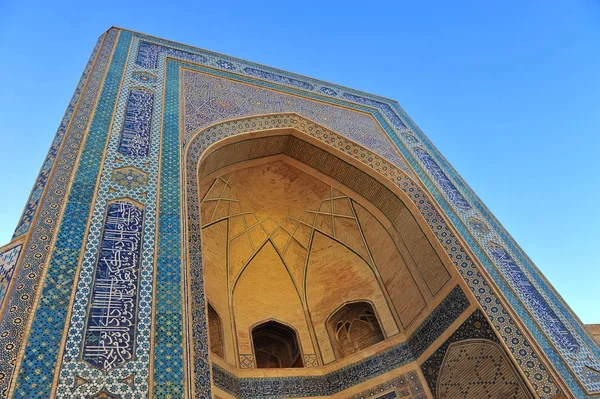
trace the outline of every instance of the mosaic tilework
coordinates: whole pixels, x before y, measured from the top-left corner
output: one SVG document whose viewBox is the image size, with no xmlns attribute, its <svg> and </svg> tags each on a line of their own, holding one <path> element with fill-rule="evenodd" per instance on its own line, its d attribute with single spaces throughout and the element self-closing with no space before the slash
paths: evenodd
<svg viewBox="0 0 600 399">
<path fill-rule="evenodd" d="M 216 365 L 211 366 L 215 385 L 223 390 L 239 397 L 248 398 L 268 397 L 272 398 L 303 397 L 333 395 L 367 380 L 406 364 L 414 360 L 406 344 L 401 344 L 386 351 L 325 375 L 319 376 L 291 377 L 265 378 L 238 378 Z M 408 374 L 354 396 L 352 398 L 378 392 L 382 386 L 388 386 L 392 381 L 396 382 L 398 388 L 409 388 L 406 392 L 414 395 L 414 399 L 426 398 L 423 388 L 416 373 L 411 371 L 409 378 Z"/>
<path fill-rule="evenodd" d="M 104 39 L 104 34 L 98 40 L 86 65 L 65 113 L 57 131 L 48 153 L 36 180 L 34 186 L 20 220 L 14 233 L 13 238 L 22 235 L 28 231 L 38 208 L 39 202 L 46 186 L 57 157 L 74 114 L 80 101 L 82 92 L 89 77 L 101 45 Z M 90 105 L 90 102 L 85 105 Z"/>
<path fill-rule="evenodd" d="M 490 233 L 490 229 L 485 225 L 485 223 L 475 218 L 469 218 L 467 222 L 471 229 L 475 232 L 480 236 L 484 236 Z"/>
<path fill-rule="evenodd" d="M 97 178 L 106 141 L 106 136 L 127 53 L 129 38 L 127 33 L 120 33 L 117 50 L 110 65 L 90 128 L 96 134 L 88 136 L 82 151 L 57 236 L 54 251 L 48 262 L 46 275 L 41 296 L 47 300 L 41 301 L 33 316 L 31 329 L 21 364 L 14 393 L 16 397 L 30 398 L 39 397 L 50 397 L 52 378 L 58 361 L 57 357 L 61 344 L 62 334 L 56 334 L 64 330 L 72 289 L 80 255 Z M 109 33 L 111 41 L 117 38 Z M 108 57 L 112 49 L 112 43 L 108 50 Z"/>
<path fill-rule="evenodd" d="M 469 305 L 468 301 L 461 289 L 457 285 L 443 301 L 414 332 L 409 341 L 411 350 L 416 357 L 420 356 L 442 333 L 450 327 L 450 326 Z"/>
<path fill-rule="evenodd" d="M 160 173 L 160 205 L 158 229 L 158 246 L 155 289 L 156 289 L 154 345 L 154 397 L 158 399 L 179 398 L 184 396 L 184 390 L 183 331 L 184 310 L 179 305 L 183 294 L 181 290 L 182 283 L 181 240 L 182 235 L 181 216 L 180 144 L 179 111 L 179 70 L 169 62 L 168 68 L 163 63 L 159 64 L 161 72 L 166 68 L 166 85 L 164 89 L 165 102 L 163 119 L 162 150 Z M 203 366 L 203 379 L 195 391 L 203 393 L 206 398 L 210 398 L 210 376 L 208 368 L 208 342 L 206 336 L 203 341 L 195 344 L 201 345 L 205 355 Z M 207 332 L 207 320 L 199 327 Z M 208 389 L 209 395 L 205 395 Z"/>
<path fill-rule="evenodd" d="M 169 56 L 177 58 L 186 59 L 193 62 L 203 63 L 207 61 L 207 58 L 201 55 L 183 51 L 174 48 L 161 46 L 146 42 L 141 42 L 139 45 L 139 50 L 137 54 L 136 64 L 141 67 L 154 69 L 158 67 L 158 62 L 159 54 L 163 53 Z"/>
<path fill-rule="evenodd" d="M 22 248 L 22 245 L 16 245 L 1 253 L 0 254 L 0 308 L 1 310 L 7 293 L 14 273 L 17 265 L 18 258 Z"/>
<path fill-rule="evenodd" d="M 415 371 L 411 371 L 401 376 L 396 377 L 387 382 L 368 389 L 358 394 L 348 397 L 348 399 L 385 399 L 400 398 L 423 399 L 427 398 L 418 375 Z"/>
<path fill-rule="evenodd" d="M 437 182 L 442 188 L 455 207 L 463 211 L 471 209 L 469 204 L 460 193 L 437 164 L 433 158 L 424 150 L 417 148 L 414 151 L 421 160 Z"/>
<path fill-rule="evenodd" d="M 123 154 L 131 156 L 146 157 L 149 151 L 150 129 L 154 99 L 154 94 L 150 91 L 144 88 L 133 88 L 130 92 L 127 104 L 125 120 L 124 122 L 119 145 L 119 152 Z"/>
<path fill-rule="evenodd" d="M 407 128 L 404 124 L 396 114 L 391 108 L 390 106 L 380 101 L 373 100 L 366 97 L 355 95 L 357 94 L 345 93 L 344 92 L 343 97 L 352 101 L 374 107 L 379 109 L 388 119 L 394 127 L 401 128 Z"/>
<path fill-rule="evenodd" d="M 157 78 L 154 76 L 150 74 L 143 72 L 134 72 L 132 75 L 132 79 L 138 82 L 144 83 L 148 83 L 153 84 L 157 82 Z"/>
<path fill-rule="evenodd" d="M 426 361 L 421 364 L 421 368 L 430 389 L 434 397 L 437 397 L 437 383 L 441 368 L 448 348 L 452 343 L 470 339 L 482 339 L 500 343 L 496 335 L 483 314 L 477 309 Z M 543 378 L 542 373 L 536 373 L 534 378 L 539 379 Z"/>
<path fill-rule="evenodd" d="M 120 41 L 114 56 L 121 64 L 121 57 L 127 62 L 120 66 L 123 83 L 116 100 L 116 110 L 112 124 L 105 127 L 108 144 L 104 163 L 101 170 L 97 195 L 95 200 L 78 282 L 56 391 L 64 398 L 76 398 L 93 396 L 102 392 L 121 398 L 146 398 L 149 392 L 150 340 L 155 257 L 156 218 L 160 131 L 160 120 L 148 114 L 147 120 L 152 122 L 148 128 L 150 145 L 147 157 L 125 156 L 120 152 L 123 126 L 128 124 L 131 87 L 127 86 L 135 69 L 133 60 L 126 57 L 131 39 L 130 34 Z M 113 309 L 111 322 L 119 321 L 121 329 L 113 330 L 115 323 L 107 327 L 101 323 L 109 304 L 105 301 L 96 302 L 97 284 L 100 275 L 104 278 L 110 278 L 111 284 L 120 284 L 122 289 L 116 293 L 121 301 L 125 302 L 121 308 Z M 146 174 L 148 180 L 145 186 L 131 186 L 115 184 L 113 178 L 115 171 L 124 168 L 134 168 Z M 156 112 L 162 112 L 161 97 L 153 96 L 154 102 L 150 107 Z M 95 320 L 97 315 L 99 322 L 91 326 L 102 331 L 100 336 L 90 336 L 90 320 Z M 103 284 L 103 299 L 109 297 L 107 290 Z M 91 306 L 87 307 L 90 294 L 92 299 Z M 94 352 L 99 345 L 103 353 Z M 112 115 L 113 105 L 107 114 Z M 134 43 L 131 51 L 136 51 Z M 151 90 L 144 85 L 143 90 Z"/>
<path fill-rule="evenodd" d="M 245 84 L 226 80 L 205 74 L 184 70 L 183 77 L 185 136 L 186 141 L 200 129 L 214 123 L 235 117 L 284 112 L 295 112 L 337 132 L 354 141 L 370 149 L 382 157 L 389 160 L 406 172 L 413 175 L 406 163 L 390 143 L 385 134 L 370 115 L 338 107 Z"/>
<path fill-rule="evenodd" d="M 196 387 L 203 387 L 200 395 L 196 389 L 197 397 L 210 394 L 205 389 L 209 376 L 205 366 L 208 362 L 206 344 L 206 323 L 204 311 L 204 301 L 202 259 L 200 240 L 200 222 L 197 186 L 196 166 L 200 156 L 209 145 L 223 138 L 244 132 L 289 127 L 295 127 L 332 146 L 344 148 L 362 162 L 371 165 L 379 164 L 384 161 L 373 153 L 363 150 L 359 151 L 357 146 L 346 139 L 310 122 L 296 116 L 283 114 L 246 121 L 228 122 L 224 124 L 214 126 L 201 134 L 188 146 L 188 158 L 186 166 L 187 173 L 188 203 L 188 212 L 187 217 L 189 229 L 188 234 L 191 268 L 193 300 L 192 309 L 194 353 L 198 356 L 194 359 L 196 374 Z M 383 172 L 387 171 L 387 167 Z"/>
<path fill-rule="evenodd" d="M 148 174 L 141 170 L 134 167 L 123 167 L 114 169 L 113 174 L 111 179 L 117 184 L 121 186 L 125 187 L 129 189 L 134 189 L 143 187 L 147 185 L 148 181 Z"/>
<path fill-rule="evenodd" d="M 435 192 L 436 186 L 425 181 L 426 186 L 438 201 L 452 222 L 501 290 L 551 362 L 575 394 L 581 397 L 587 397 L 588 392 L 600 392 L 600 385 L 588 379 L 584 371 L 586 366 L 600 367 L 600 351 L 579 322 L 528 257 L 523 252 L 491 213 L 454 170 L 399 107 L 397 108 L 403 120 L 429 149 L 429 155 L 434 154 L 437 162 L 466 200 L 472 205 L 472 209 L 465 212 L 456 212 L 446 204 L 444 198 Z M 491 262 L 492 255 L 481 250 L 479 246 L 486 248 L 490 242 L 501 243 L 507 251 L 511 252 L 513 259 L 529 282 L 539 293 L 545 303 L 545 307 L 553 309 L 557 317 L 570 332 L 581 349 L 574 355 L 564 347 L 552 344 L 552 336 L 556 334 L 540 323 L 523 305 L 528 300 L 517 287 L 513 287 L 510 277 L 500 273 L 501 265 Z M 485 220 L 490 228 L 490 233 L 481 234 L 477 228 L 479 224 L 470 223 L 469 219 Z M 514 296 L 513 289 L 519 294 Z M 576 379 L 572 378 L 571 372 L 575 375 Z M 410 146 L 409 141 L 404 143 Z M 586 390 L 581 389 L 583 384 Z"/>
<path fill-rule="evenodd" d="M 106 35 L 95 64 L 82 93 L 80 105 L 76 110 L 71 127 L 65 134 L 63 149 L 56 161 L 56 166 L 47 184 L 48 190 L 39 210 L 40 217 L 34 223 L 30 240 L 22 256 L 21 266 L 15 278 L 14 289 L 6 304 L 7 309 L 0 324 L 0 347 L 6 349 L 0 352 L 0 391 L 5 397 L 13 379 L 16 375 L 15 366 L 18 354 L 24 344 L 23 339 L 42 274 L 47 267 L 49 246 L 54 237 L 62 204 L 66 198 L 67 189 L 72 177 L 78 154 L 82 147 L 82 141 L 106 72 L 118 31 L 110 30 Z M 67 305 L 58 299 L 55 303 L 47 302 L 42 305 L 50 311 Z M 17 391 L 16 395 L 22 397 L 37 397 L 37 390 L 30 388 L 24 391 Z M 49 330 L 41 328 L 30 335 L 37 335 L 38 344 L 46 346 L 42 338 Z M 39 381 L 31 375 L 32 383 L 48 384 L 48 380 Z M 63 271 L 69 263 L 56 266 Z M 34 366 L 36 362 L 32 361 L 29 366 Z"/>
<path fill-rule="evenodd" d="M 369 152 L 358 146 L 347 148 L 345 144 L 337 145 L 340 136 L 322 127 L 295 115 L 281 114 L 232 121 L 210 127 L 197 136 L 187 147 L 188 155 L 186 167 L 188 181 L 187 190 L 190 250 L 190 264 L 201 265 L 199 227 L 194 227 L 199 219 L 196 188 L 196 171 L 195 166 L 203 148 L 228 136 L 245 132 L 288 128 L 292 127 L 332 146 L 336 149 L 347 153 L 392 181 L 413 201 L 443 246 L 448 255 L 471 288 L 483 308 L 495 322 L 495 328 L 503 332 L 502 337 L 514 350 L 519 363 L 523 366 L 527 375 L 533 380 L 533 370 L 538 371 L 544 375 L 542 383 L 532 381 L 541 398 L 551 398 L 560 393 L 544 369 L 534 352 L 530 350 L 520 351 L 523 347 L 528 348 L 529 344 L 508 314 L 462 246 L 425 194 L 412 180 L 384 160 L 373 161 Z M 201 268 L 195 266 L 192 270 L 192 281 L 200 281 L 201 276 L 194 275 L 194 271 Z M 202 335 L 202 327 L 198 327 L 196 342 Z M 204 307 L 203 302 L 197 301 L 194 306 Z M 194 326 L 202 324 L 195 321 Z M 333 135 L 335 140 L 328 140 Z M 201 291 L 198 285 L 196 290 Z"/>
<path fill-rule="evenodd" d="M 250 67 L 243 68 L 248 75 L 271 81 L 285 84 L 297 87 L 301 89 L 308 90 L 312 90 L 315 88 L 311 84 L 301 80 L 292 78 L 278 74 L 269 72 L 264 70 Z"/>
<path fill-rule="evenodd" d="M 509 397 L 513 399 L 534 399 L 512 366 L 504 351 L 499 345 L 486 340 L 470 340 L 456 342 L 450 345 L 447 351 L 437 384 L 438 397 L 443 398 L 461 397 L 465 399 L 493 399 Z"/>
<path fill-rule="evenodd" d="M 90 306 L 84 336 L 82 358 L 93 365 L 104 370 L 109 370 L 122 365 L 132 359 L 134 350 L 139 275 L 143 220 L 143 210 L 131 202 L 120 201 L 109 204 L 102 234 L 101 245 L 90 301 Z"/>
<path fill-rule="evenodd" d="M 490 243 L 488 248 L 493 260 L 503 268 L 503 272 L 512 280 L 513 286 L 520 290 L 523 296 L 527 298 L 526 303 L 531 306 L 533 313 L 540 323 L 546 326 L 548 331 L 552 332 L 552 338 L 557 345 L 565 348 L 568 352 L 575 353 L 581 348 L 568 330 L 530 282 L 505 249 L 498 245 Z"/>
</svg>

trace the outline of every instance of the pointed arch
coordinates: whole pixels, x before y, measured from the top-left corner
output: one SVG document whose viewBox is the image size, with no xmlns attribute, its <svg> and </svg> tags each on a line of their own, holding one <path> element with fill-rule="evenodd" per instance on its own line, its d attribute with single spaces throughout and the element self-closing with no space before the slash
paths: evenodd
<svg viewBox="0 0 600 399">
<path fill-rule="evenodd" d="M 235 170 L 237 164 L 258 162 L 264 159 L 288 159 L 313 169 L 328 181 L 333 181 L 346 188 L 388 221 L 385 228 L 398 230 L 395 236 L 407 238 L 399 245 L 405 246 L 412 269 L 422 276 L 419 282 L 429 294 L 428 300 L 438 303 L 451 289 L 452 276 L 449 271 L 453 265 L 449 258 L 443 255 L 444 249 L 418 207 L 420 201 L 435 209 L 418 182 L 397 167 L 368 150 L 345 138 L 296 114 L 279 114 L 259 116 L 220 123 L 198 132 L 185 148 L 184 157 L 184 198 L 186 242 L 187 271 L 191 285 L 197 287 L 203 280 L 201 244 L 200 233 L 201 229 L 199 200 L 202 196 L 200 182 L 209 180 Z M 203 349 L 202 316 L 204 312 L 197 311 L 206 306 L 202 295 L 193 295 L 188 291 L 188 313 L 196 318 L 192 323 L 192 358 L 198 372 L 209 359 Z M 413 328 L 428 315 L 421 312 Z M 240 365 L 249 358 L 240 352 Z M 418 192 L 421 200 L 410 196 L 411 192 Z"/>
</svg>

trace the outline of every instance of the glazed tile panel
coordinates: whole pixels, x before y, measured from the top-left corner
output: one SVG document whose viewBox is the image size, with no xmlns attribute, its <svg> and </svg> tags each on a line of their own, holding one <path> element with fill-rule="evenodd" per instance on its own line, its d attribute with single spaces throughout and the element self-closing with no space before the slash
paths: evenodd
<svg viewBox="0 0 600 399">
<path fill-rule="evenodd" d="M 0 309 L 2 309 L 9 287 L 17 265 L 18 258 L 22 248 L 22 245 L 17 245 L 13 247 L 8 249 L 0 254 Z"/>
<path fill-rule="evenodd" d="M 58 232 L 54 250 L 48 264 L 48 268 L 42 291 L 42 299 L 33 317 L 30 333 L 21 364 L 14 393 L 18 397 L 31 398 L 38 397 L 45 398 L 51 396 L 52 380 L 59 361 L 58 357 L 61 346 L 62 336 L 56 333 L 64 331 L 70 307 L 70 299 L 86 234 L 87 222 L 92 211 L 93 199 L 96 194 L 96 183 L 99 174 L 111 121 L 131 38 L 129 32 L 120 32 L 118 41 L 89 130 L 95 134 L 87 136 L 78 164 Z M 69 340 L 80 340 L 85 317 L 74 304 L 73 315 L 81 317 L 78 336 L 74 331 L 69 331 Z M 94 213 L 100 224 L 90 227 L 89 236 L 98 240 L 104 213 Z M 83 274 L 84 268 L 92 269 L 96 259 L 88 257 L 82 266 L 81 283 L 91 284 L 91 276 L 86 278 Z M 87 291 L 77 296 L 78 301 L 87 303 Z M 67 344 L 67 348 L 71 351 L 79 350 L 81 343 L 76 346 Z M 90 375 L 82 375 L 84 379 L 93 379 L 95 372 Z"/>
<path fill-rule="evenodd" d="M 401 376 L 396 377 L 385 383 L 381 384 L 359 393 L 351 396 L 347 399 L 371 399 L 369 398 L 380 399 L 407 398 L 418 399 L 426 399 L 427 397 L 421 384 L 421 381 L 418 375 L 415 371 L 411 371 Z"/>
<path fill-rule="evenodd" d="M 82 352 L 82 358 L 91 364 L 104 370 L 109 370 L 122 365 L 132 359 L 134 350 L 138 290 L 143 221 L 143 210 L 131 202 L 119 201 L 108 205 L 104 224 L 100 250 L 91 294 Z"/>
<path fill-rule="evenodd" d="M 154 94 L 150 91 L 144 88 L 135 88 L 130 91 L 126 110 L 125 119 L 121 134 L 119 146 L 119 152 L 125 155 L 131 156 L 144 157 L 148 155 L 150 144 L 150 134 L 151 122 L 154 99 Z"/>
<path fill-rule="evenodd" d="M 494 261 L 501 266 L 506 276 L 507 274 L 514 286 L 518 287 L 527 296 L 528 302 L 533 303 L 534 315 L 542 325 L 546 327 L 553 334 L 551 338 L 557 345 L 572 353 L 577 353 L 580 348 L 580 346 L 552 309 L 548 306 L 547 302 L 543 299 L 537 290 L 529 281 L 505 249 L 500 246 L 489 243 L 488 249 Z"/>
<path fill-rule="evenodd" d="M 372 150 L 384 158 L 389 160 L 406 172 L 413 175 L 406 162 L 393 147 L 383 131 L 377 124 L 374 118 L 367 114 L 278 92 L 246 84 L 224 80 L 218 77 L 183 70 L 185 138 L 186 142 L 197 131 L 214 123 L 235 117 L 284 112 L 295 112 L 354 140 L 358 143 Z"/>
</svg>

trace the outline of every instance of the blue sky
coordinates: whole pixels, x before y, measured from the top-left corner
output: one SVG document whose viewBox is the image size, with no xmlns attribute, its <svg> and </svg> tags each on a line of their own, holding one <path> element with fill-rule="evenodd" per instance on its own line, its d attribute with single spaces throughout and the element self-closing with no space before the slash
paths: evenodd
<svg viewBox="0 0 600 399">
<path fill-rule="evenodd" d="M 598 159 L 600 116 L 600 2 L 588 0 L 555 1 L 359 2 L 308 1 L 248 2 L 192 1 L 188 2 L 148 1 L 51 2 L 0 0 L 0 77 L 0 137 L 2 144 L 0 163 L 0 245 L 8 243 L 47 150 L 97 37 L 111 26 L 118 26 L 211 50 L 396 99 L 426 133 L 503 224 L 585 323 L 600 323 L 600 240 L 595 229 L 600 225 L 599 198 L 600 168 Z"/>
</svg>

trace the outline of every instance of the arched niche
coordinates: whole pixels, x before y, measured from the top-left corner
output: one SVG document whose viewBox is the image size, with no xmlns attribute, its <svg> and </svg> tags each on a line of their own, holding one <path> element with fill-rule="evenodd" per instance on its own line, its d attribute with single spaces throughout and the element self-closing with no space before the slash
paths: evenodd
<svg viewBox="0 0 600 399">
<path fill-rule="evenodd" d="M 411 279 L 405 278 L 412 286 L 396 288 L 397 293 L 413 291 L 416 295 L 406 295 L 406 303 L 417 299 L 411 309 L 416 308 L 412 315 L 404 312 L 398 297 L 393 305 L 398 313 L 393 320 L 399 330 L 417 328 L 419 318 L 424 319 L 428 303 L 438 300 L 435 295 L 450 292 L 452 276 L 448 270 L 451 263 L 413 201 L 406 192 L 415 190 L 421 194 L 420 186 L 402 171 L 363 148 L 330 131 L 296 115 L 286 115 L 286 119 L 274 121 L 269 116 L 252 119 L 242 123 L 231 122 L 210 128 L 197 135 L 187 147 L 184 160 L 186 178 L 185 183 L 186 234 L 187 262 L 191 291 L 200 290 L 189 297 L 190 314 L 194 315 L 191 324 L 195 373 L 204 373 L 208 378 L 208 370 L 201 365 L 209 361 L 203 343 L 205 339 L 201 326 L 203 313 L 194 310 L 204 308 L 203 288 L 204 278 L 202 263 L 201 241 L 202 227 L 207 219 L 201 217 L 201 200 L 211 187 L 210 180 L 235 169 L 237 165 L 276 159 L 306 167 L 326 180 L 335 183 L 360 200 L 361 210 L 353 215 L 366 221 L 369 215 L 389 231 L 388 240 L 399 254 L 383 253 L 380 259 L 401 259 Z M 377 256 L 355 252 L 372 264 Z M 393 280 L 394 275 L 378 276 L 378 281 Z M 390 293 L 384 292 L 386 300 L 390 301 Z M 366 237 L 372 241 L 379 237 Z M 429 201 L 423 193 L 423 201 Z"/>
<path fill-rule="evenodd" d="M 329 318 L 327 322 L 327 328 L 337 358 L 342 358 L 350 355 L 384 340 L 385 338 L 378 319 L 372 304 L 366 301 L 358 301 L 345 304 L 334 312 Z"/>
<path fill-rule="evenodd" d="M 221 358 L 225 358 L 224 351 L 224 344 L 223 329 L 222 322 L 220 317 L 213 307 L 209 301 L 207 309 L 208 321 L 210 348 L 212 353 Z"/>
<path fill-rule="evenodd" d="M 269 320 L 254 327 L 251 332 L 254 356 L 257 368 L 296 368 L 303 367 L 302 355 L 300 348 L 296 331 L 290 327 L 275 320 Z"/>
<path fill-rule="evenodd" d="M 508 357 L 500 345 L 492 341 L 479 339 L 471 339 L 454 342 L 448 346 L 439 374 L 436 390 L 438 398 L 455 399 L 502 398 L 527 399 L 533 398 L 523 380 L 513 366 Z"/>
</svg>

